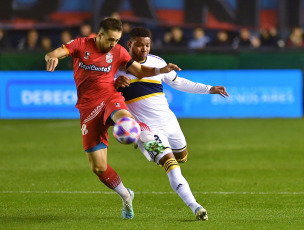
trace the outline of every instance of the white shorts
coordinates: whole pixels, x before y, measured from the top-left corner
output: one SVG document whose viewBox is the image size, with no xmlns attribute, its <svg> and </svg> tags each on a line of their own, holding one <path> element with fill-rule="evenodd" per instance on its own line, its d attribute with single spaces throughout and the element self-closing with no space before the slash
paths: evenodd
<svg viewBox="0 0 304 230">
<path fill-rule="evenodd" d="M 176 119 L 172 119 L 167 125 L 161 128 L 155 129 L 157 128 L 150 127 L 151 130 L 154 135 L 155 140 L 163 144 L 167 149 L 165 149 L 163 153 L 160 154 L 155 157 L 156 153 L 154 152 L 148 152 L 148 151 L 144 149 L 144 144 L 140 141 L 138 141 L 138 146 L 141 151 L 144 155 L 149 161 L 154 161 L 158 164 L 160 159 L 167 154 L 173 152 L 173 153 L 182 152 L 186 147 L 187 143 L 184 135 L 177 120 Z"/>
</svg>

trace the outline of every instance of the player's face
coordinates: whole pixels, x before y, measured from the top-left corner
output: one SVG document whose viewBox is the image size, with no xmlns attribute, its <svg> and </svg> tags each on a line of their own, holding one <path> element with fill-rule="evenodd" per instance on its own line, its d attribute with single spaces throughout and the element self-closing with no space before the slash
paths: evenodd
<svg viewBox="0 0 304 230">
<path fill-rule="evenodd" d="M 100 48 L 102 52 L 108 52 L 115 47 L 119 40 L 120 40 L 122 33 L 121 31 L 116 31 L 110 30 L 107 32 L 102 32 L 98 35 L 100 35 Z"/>
<path fill-rule="evenodd" d="M 131 40 L 128 44 L 130 54 L 134 60 L 140 62 L 140 61 L 144 61 L 149 53 L 150 52 L 151 40 L 149 37 L 136 37 L 135 39 Z"/>
</svg>

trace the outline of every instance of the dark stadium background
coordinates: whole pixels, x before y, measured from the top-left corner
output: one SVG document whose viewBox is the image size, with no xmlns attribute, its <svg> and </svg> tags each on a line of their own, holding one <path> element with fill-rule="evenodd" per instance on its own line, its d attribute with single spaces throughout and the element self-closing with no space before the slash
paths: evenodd
<svg viewBox="0 0 304 230">
<path fill-rule="evenodd" d="M 120 43 L 125 46 L 128 38 L 128 29 L 137 26 L 144 26 L 150 29 L 153 34 L 152 54 L 159 55 L 168 62 L 176 63 L 184 70 L 196 70 L 200 71 L 211 70 L 227 71 L 232 70 L 269 70 L 264 74 L 276 75 L 271 70 L 295 70 L 302 71 L 304 58 L 303 49 L 304 43 L 299 45 L 293 45 L 288 41 L 292 31 L 298 27 L 301 31 L 304 22 L 303 15 L 303 0 L 288 1 L 284 0 L 225 0 L 221 1 L 213 0 L 166 0 L 91 0 L 87 1 L 49 0 L 2 0 L 0 11 L 0 29 L 4 32 L 4 36 L 0 41 L 0 71 L 40 70 L 45 71 L 44 55 L 49 51 L 61 45 L 61 33 L 68 30 L 72 39 L 81 36 L 80 29 L 84 24 L 91 26 L 93 33 L 97 33 L 100 20 L 105 17 L 114 16 L 119 17 L 127 26 Z M 23 103 L 11 101 L 21 97 L 14 88 L 23 87 L 9 82 L 27 79 L 21 73 L 17 74 L 9 73 L 16 76 L 13 80 L 2 78 L 2 105 L 6 110 L 15 109 L 18 113 L 27 108 L 18 106 Z M 294 80 L 286 71 L 286 77 L 292 86 L 291 90 L 295 95 L 297 107 L 302 106 L 303 95 L 302 79 Z M 189 43 L 193 38 L 193 33 L 196 28 L 202 28 L 209 40 L 203 48 L 189 48 Z M 177 27 L 182 30 L 184 43 L 175 44 L 165 41 L 165 35 L 174 33 L 170 30 Z M 277 87 L 277 91 L 284 92 L 269 96 L 274 98 L 281 97 L 288 97 L 290 91 L 287 85 L 282 91 L 274 75 L 273 83 L 268 83 L 267 87 Z M 276 31 L 275 40 L 264 44 L 262 40 L 262 31 L 269 33 L 272 28 Z M 60 61 L 57 70 L 72 70 L 72 61 L 70 57 Z M 33 47 L 27 47 L 27 34 L 32 30 L 36 31 L 38 37 Z M 220 45 L 216 42 L 219 31 L 225 31 L 229 38 L 226 45 Z M 244 29 L 250 32 L 250 42 L 241 45 L 240 34 Z M 220 81 L 211 84 L 226 84 L 229 90 L 231 80 L 224 78 Z M 46 48 L 41 44 L 44 39 L 50 41 L 50 46 Z M 37 74 L 47 78 L 52 77 L 44 72 Z M 264 97 L 260 91 L 266 90 L 262 88 L 257 91 L 258 97 Z M 245 75 L 240 81 L 245 83 L 253 79 L 247 80 Z M 0 107 L 0 117 L 9 118 L 10 116 L 1 115 L 1 105 Z M 244 76 L 247 72 L 240 72 L 236 75 Z M 290 110 L 282 103 L 282 110 Z M 244 87 L 256 87 L 255 83 Z M 260 41 L 256 44 L 252 43 L 253 39 Z M 200 82 L 208 84 L 203 77 Z M 0 76 L 4 76 L 6 72 L 0 72 Z M 282 117 L 278 113 L 275 117 Z M 231 86 L 232 87 L 240 87 L 241 85 Z M 37 109 L 46 109 L 38 106 Z M 57 73 L 51 76 L 55 78 Z M 235 95 L 231 95 L 230 101 Z M 225 75 L 223 71 L 220 75 Z M 66 74 L 71 76 L 71 72 Z"/>
</svg>

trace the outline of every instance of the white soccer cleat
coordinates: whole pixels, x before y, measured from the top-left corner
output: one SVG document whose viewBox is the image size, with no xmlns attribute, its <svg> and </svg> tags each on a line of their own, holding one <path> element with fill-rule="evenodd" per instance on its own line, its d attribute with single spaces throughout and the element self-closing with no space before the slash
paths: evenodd
<svg viewBox="0 0 304 230">
<path fill-rule="evenodd" d="M 134 217 L 134 213 L 132 205 L 132 202 L 134 198 L 134 193 L 131 189 L 127 188 L 128 192 L 129 191 L 131 198 L 132 199 L 128 201 L 124 201 L 123 204 L 122 217 L 122 219 L 133 219 Z"/>
<path fill-rule="evenodd" d="M 195 215 L 197 220 L 207 221 L 208 219 L 207 211 L 202 207 L 198 207 L 195 211 Z"/>
</svg>

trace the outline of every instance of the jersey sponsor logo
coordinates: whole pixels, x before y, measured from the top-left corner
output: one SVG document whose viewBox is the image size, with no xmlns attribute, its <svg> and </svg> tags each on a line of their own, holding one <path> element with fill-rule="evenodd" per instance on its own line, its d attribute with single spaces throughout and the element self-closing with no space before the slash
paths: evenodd
<svg viewBox="0 0 304 230">
<path fill-rule="evenodd" d="M 113 59 L 113 55 L 111 53 L 107 53 L 106 58 L 106 62 L 108 63 L 112 63 Z"/>
<path fill-rule="evenodd" d="M 120 107 L 120 103 L 115 103 L 116 108 L 117 107 Z"/>
<path fill-rule="evenodd" d="M 88 59 L 90 54 L 88 51 L 85 51 L 85 55 L 84 59 Z"/>
<path fill-rule="evenodd" d="M 87 70 L 96 71 L 109 73 L 112 67 L 111 65 L 107 67 L 99 67 L 92 64 L 90 65 L 86 65 L 82 62 L 79 62 L 79 67 L 85 69 L 83 70 Z"/>
</svg>

